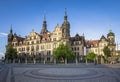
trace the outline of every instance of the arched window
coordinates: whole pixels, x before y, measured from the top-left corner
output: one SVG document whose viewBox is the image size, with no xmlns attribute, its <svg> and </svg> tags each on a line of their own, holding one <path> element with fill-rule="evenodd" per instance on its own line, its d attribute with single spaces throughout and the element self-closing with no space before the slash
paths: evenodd
<svg viewBox="0 0 120 82">
<path fill-rule="evenodd" d="M 39 50 L 39 46 L 37 44 L 36 49 L 37 52 Z"/>
<path fill-rule="evenodd" d="M 31 49 L 31 51 L 34 51 L 34 46 L 32 46 Z"/>
<path fill-rule="evenodd" d="M 66 33 L 66 29 L 63 29 L 63 33 Z"/>
<path fill-rule="evenodd" d="M 27 47 L 27 51 L 29 51 L 29 47 Z"/>
</svg>

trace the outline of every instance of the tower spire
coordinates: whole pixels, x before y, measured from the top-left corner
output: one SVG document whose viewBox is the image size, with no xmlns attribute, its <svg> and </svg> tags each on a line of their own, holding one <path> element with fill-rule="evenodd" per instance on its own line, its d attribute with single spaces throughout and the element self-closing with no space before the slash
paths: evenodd
<svg viewBox="0 0 120 82">
<path fill-rule="evenodd" d="M 65 11 L 64 20 L 67 20 L 67 11 L 65 7 Z"/>
<path fill-rule="evenodd" d="M 44 21 L 46 21 L 46 16 L 44 14 Z"/>
<path fill-rule="evenodd" d="M 46 16 L 44 15 L 43 27 L 43 29 L 46 29 L 47 27 L 46 20 Z"/>
<path fill-rule="evenodd" d="M 13 33 L 12 26 L 11 24 L 10 30 L 10 34 L 12 34 Z"/>
<path fill-rule="evenodd" d="M 44 34 L 48 32 L 47 27 L 46 20 L 46 16 L 44 14 L 44 19 L 42 28 L 41 33 L 42 34 Z"/>
</svg>

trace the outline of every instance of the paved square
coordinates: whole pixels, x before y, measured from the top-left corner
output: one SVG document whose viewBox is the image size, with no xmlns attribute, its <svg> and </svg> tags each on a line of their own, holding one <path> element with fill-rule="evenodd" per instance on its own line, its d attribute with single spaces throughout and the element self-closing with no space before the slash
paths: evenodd
<svg viewBox="0 0 120 82">
<path fill-rule="evenodd" d="M 38 64 L 34 65 L 30 64 L 29 65 L 21 64 L 9 64 L 11 65 L 6 65 L 7 68 L 7 66 L 9 67 L 8 76 L 5 82 L 120 82 L 120 64 L 106 65 L 99 65 L 87 64 L 89 65 L 82 64 L 74 65 L 76 64 L 71 64 L 63 65 L 65 64 L 48 65 L 44 65 Z"/>
</svg>

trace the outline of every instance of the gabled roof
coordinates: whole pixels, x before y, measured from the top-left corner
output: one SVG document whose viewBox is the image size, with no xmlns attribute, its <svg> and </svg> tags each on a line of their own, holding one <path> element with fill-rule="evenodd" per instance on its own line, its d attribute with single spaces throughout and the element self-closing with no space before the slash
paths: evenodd
<svg viewBox="0 0 120 82">
<path fill-rule="evenodd" d="M 77 32 L 76 35 L 74 37 L 70 37 L 70 41 L 79 41 L 83 39 L 83 36 L 80 36 Z"/>
<path fill-rule="evenodd" d="M 104 35 L 102 35 L 100 39 L 100 41 L 103 39 L 105 39 L 105 41 L 108 41 Z"/>
</svg>

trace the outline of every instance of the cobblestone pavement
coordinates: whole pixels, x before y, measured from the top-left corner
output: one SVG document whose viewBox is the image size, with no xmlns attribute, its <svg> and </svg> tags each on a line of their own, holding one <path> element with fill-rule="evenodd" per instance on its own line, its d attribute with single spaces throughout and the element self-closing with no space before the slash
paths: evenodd
<svg viewBox="0 0 120 82">
<path fill-rule="evenodd" d="M 10 82 L 120 82 L 120 64 L 104 65 L 99 65 L 87 64 L 89 65 L 82 64 L 74 65 L 76 64 L 71 64 L 65 65 L 61 64 L 51 65 L 42 65 L 38 64 L 34 65 L 30 64 L 29 65 L 21 64 L 14 64 L 16 65 L 12 65 L 10 69 L 11 73 L 10 71 Z"/>
<path fill-rule="evenodd" d="M 7 77 L 9 71 L 9 67 L 3 64 L 0 64 L 0 82 L 6 82 L 7 81 L 6 77 Z"/>
</svg>

